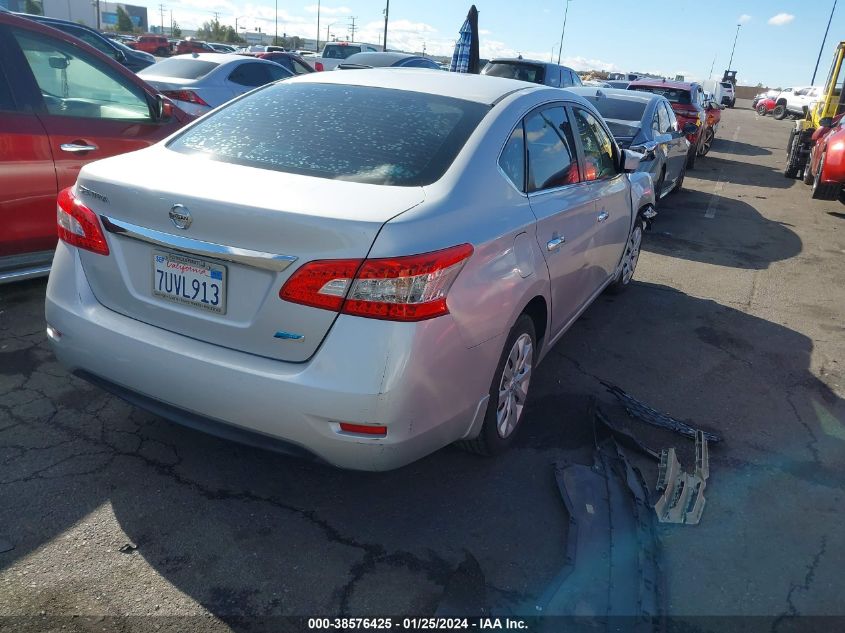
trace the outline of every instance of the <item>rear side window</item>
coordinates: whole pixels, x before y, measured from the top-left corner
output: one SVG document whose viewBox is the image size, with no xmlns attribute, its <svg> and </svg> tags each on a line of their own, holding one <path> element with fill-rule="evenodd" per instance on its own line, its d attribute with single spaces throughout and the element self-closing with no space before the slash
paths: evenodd
<svg viewBox="0 0 845 633">
<path fill-rule="evenodd" d="M 14 111 L 16 108 L 12 96 L 11 90 L 3 69 L 0 65 L 0 111 Z"/>
<path fill-rule="evenodd" d="M 658 132 L 662 134 L 672 133 L 673 129 L 672 121 L 670 121 L 667 105 L 663 102 L 659 102 L 657 109 L 657 113 L 659 118 L 659 125 Z"/>
<path fill-rule="evenodd" d="M 528 176 L 527 191 L 531 192 L 554 188 L 576 183 L 580 180 L 570 123 L 563 105 L 540 110 L 527 116 L 524 121 L 528 160 Z"/>
<path fill-rule="evenodd" d="M 269 66 L 265 64 L 253 63 L 245 63 L 240 65 L 231 72 L 228 79 L 233 82 L 243 86 L 252 87 L 256 87 L 261 86 L 273 80 L 269 70 Z M 275 66 L 280 70 L 283 70 L 277 65 Z M 286 72 L 284 76 L 289 76 Z"/>
<path fill-rule="evenodd" d="M 513 132 L 502 151 L 498 163 L 503 172 L 519 191 L 524 191 L 525 181 L 525 158 L 524 135 L 522 123 L 513 131 Z"/>
<path fill-rule="evenodd" d="M 545 77 L 544 68 L 538 65 L 523 63 L 501 62 L 489 62 L 483 71 L 483 74 L 488 75 L 513 79 L 535 83 L 543 84 Z"/>
<path fill-rule="evenodd" d="M 602 127 L 598 120 L 590 113 L 578 108 L 573 108 L 574 114 L 585 158 L 585 180 L 589 181 L 610 178 L 617 174 L 614 162 L 613 145 L 609 136 Z"/>
<path fill-rule="evenodd" d="M 170 77 L 184 79 L 198 79 L 205 76 L 220 65 L 215 62 L 192 59 L 184 59 L 170 58 L 158 62 L 136 73 L 140 76 Z"/>
<path fill-rule="evenodd" d="M 361 52 L 361 46 L 351 46 L 327 45 L 324 50 L 322 55 L 324 58 L 341 59 L 345 59 L 354 54 Z"/>
<path fill-rule="evenodd" d="M 180 135 L 169 144 L 171 150 L 188 154 L 200 154 L 215 160 L 266 169 L 324 178 L 385 185 L 420 186 L 431 184 L 443 175 L 489 109 L 487 105 L 446 97 L 376 87 L 280 82 L 224 107 Z"/>
</svg>

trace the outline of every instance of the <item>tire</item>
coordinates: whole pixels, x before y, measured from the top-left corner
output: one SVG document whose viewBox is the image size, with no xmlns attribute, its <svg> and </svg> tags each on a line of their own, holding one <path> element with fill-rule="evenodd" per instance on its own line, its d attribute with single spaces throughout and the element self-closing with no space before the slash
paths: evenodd
<svg viewBox="0 0 845 633">
<path fill-rule="evenodd" d="M 707 155 L 712 147 L 712 143 L 715 137 L 715 133 L 712 128 L 707 128 L 704 132 L 703 138 L 698 150 L 697 154 L 702 157 Z"/>
<path fill-rule="evenodd" d="M 683 184 L 685 177 L 686 170 L 686 166 L 684 166 L 681 171 L 677 179 L 674 187 L 672 191 L 673 194 L 682 191 Z"/>
<path fill-rule="evenodd" d="M 697 155 L 698 148 L 700 144 L 700 136 L 699 140 L 694 147 L 691 147 L 687 157 L 685 169 L 689 170 L 693 170 L 695 167 L 695 163 Z"/>
<path fill-rule="evenodd" d="M 168 50 L 162 47 L 158 47 L 160 48 L 156 49 L 155 55 L 161 57 L 167 56 L 168 52 Z"/>
<path fill-rule="evenodd" d="M 608 286 L 607 291 L 612 294 L 618 294 L 630 287 L 636 268 L 641 251 L 642 243 L 645 227 L 645 223 L 641 215 L 638 215 L 628 239 L 622 257 L 620 269 L 614 281 Z"/>
<path fill-rule="evenodd" d="M 824 162 L 826 157 L 826 151 L 823 152 L 818 165 L 815 176 L 813 179 L 812 198 L 819 200 L 836 200 L 839 196 L 841 185 L 837 183 L 823 183 L 822 178 Z"/>
<path fill-rule="evenodd" d="M 729 102 L 728 107 L 732 109 L 735 105 L 735 99 Z"/>
<path fill-rule="evenodd" d="M 490 387 L 490 396 L 482 428 L 477 438 L 457 443 L 460 447 L 467 451 L 486 456 L 501 454 L 511 445 L 520 427 L 525 411 L 524 407 L 533 371 L 533 364 L 536 357 L 536 332 L 533 320 L 526 314 L 521 314 L 512 328 L 507 338 Z M 524 378 L 520 381 L 508 378 L 509 374 L 513 375 L 514 370 Z M 503 405 L 508 412 L 503 416 L 500 410 Z M 530 348 L 526 349 L 525 344 L 529 344 Z M 527 363 L 527 374 L 524 368 Z"/>
<path fill-rule="evenodd" d="M 765 104 L 761 104 L 756 107 L 756 111 L 759 116 L 765 116 L 768 112 L 768 110 Z"/>
<path fill-rule="evenodd" d="M 812 162 L 811 160 L 808 160 L 807 166 L 805 167 L 803 177 L 803 182 L 807 185 L 814 185 L 814 177 L 811 170 Z"/>
<path fill-rule="evenodd" d="M 782 120 L 786 117 L 787 113 L 786 106 L 782 104 L 778 104 L 773 110 L 772 113 L 773 118 L 777 120 Z"/>
<path fill-rule="evenodd" d="M 799 162 L 799 155 L 800 135 L 794 129 L 790 136 L 790 141 L 788 146 L 787 163 L 784 173 L 785 177 L 792 179 L 796 178 L 800 169 Z"/>
</svg>

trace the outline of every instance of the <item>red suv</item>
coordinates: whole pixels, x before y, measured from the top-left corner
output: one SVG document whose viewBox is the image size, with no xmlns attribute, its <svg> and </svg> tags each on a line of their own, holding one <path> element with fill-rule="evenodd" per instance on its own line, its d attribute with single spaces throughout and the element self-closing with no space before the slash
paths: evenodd
<svg viewBox="0 0 845 633">
<path fill-rule="evenodd" d="M 217 53 L 218 51 L 214 50 L 211 46 L 204 42 L 195 40 L 181 40 L 176 43 L 174 53 L 176 54 L 205 53 Z"/>
<path fill-rule="evenodd" d="M 695 124 L 698 128 L 695 133 L 687 135 L 690 147 L 687 159 L 687 169 L 693 169 L 697 155 L 699 155 L 705 135 L 703 131 L 707 128 L 707 114 L 705 110 L 704 91 L 700 84 L 692 82 L 680 82 L 655 79 L 643 79 L 629 83 L 628 90 L 645 91 L 663 96 L 670 102 L 681 129 L 689 122 Z"/>
<path fill-rule="evenodd" d="M 136 41 L 131 43 L 130 47 L 136 50 L 143 51 L 160 57 L 169 55 L 171 51 L 167 37 L 156 35 L 140 35 Z"/>
<path fill-rule="evenodd" d="M 171 134 L 191 118 L 165 99 L 128 69 L 74 36 L 13 14 L 0 11 L 0 186 L 0 283 L 48 273 L 57 238 L 56 201 L 59 190 L 74 185 L 80 168 L 86 163 L 148 146 Z M 80 189 L 80 197 L 92 196 L 101 200 L 101 193 Z"/>
</svg>

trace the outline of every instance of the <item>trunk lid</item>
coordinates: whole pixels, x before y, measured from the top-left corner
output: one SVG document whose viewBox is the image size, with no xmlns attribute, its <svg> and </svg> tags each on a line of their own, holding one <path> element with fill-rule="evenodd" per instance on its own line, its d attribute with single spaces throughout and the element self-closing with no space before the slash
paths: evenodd
<svg viewBox="0 0 845 633">
<path fill-rule="evenodd" d="M 84 272 L 98 301 L 114 311 L 164 329 L 229 348 L 281 360 L 299 362 L 311 357 L 333 324 L 337 313 L 280 300 L 279 289 L 299 266 L 314 259 L 365 258 L 384 222 L 424 201 L 422 187 L 396 187 L 323 179 L 231 164 L 178 153 L 159 146 L 91 164 L 81 171 L 77 188 L 80 199 L 103 219 L 111 254 L 107 257 L 80 250 Z M 225 289 L 224 313 L 157 296 L 153 290 L 168 291 L 156 269 L 181 261 L 190 265 L 211 264 L 211 274 Z M 186 210 L 192 220 L 184 230 L 176 227 Z M 178 204 L 176 221 L 169 212 Z"/>
</svg>

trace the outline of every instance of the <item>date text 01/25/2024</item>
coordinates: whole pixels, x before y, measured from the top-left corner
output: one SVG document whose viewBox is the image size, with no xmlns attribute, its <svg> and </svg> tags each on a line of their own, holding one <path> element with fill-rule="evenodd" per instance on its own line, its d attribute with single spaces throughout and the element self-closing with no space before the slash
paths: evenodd
<svg viewBox="0 0 845 633">
<path fill-rule="evenodd" d="M 362 618 L 349 617 L 345 618 L 308 618 L 308 629 L 317 631 L 342 630 L 371 630 L 404 631 L 429 630 L 435 631 L 458 630 L 520 630 L 527 631 L 529 627 L 525 620 L 518 618 L 455 618 L 433 617 L 379 618 Z"/>
</svg>

